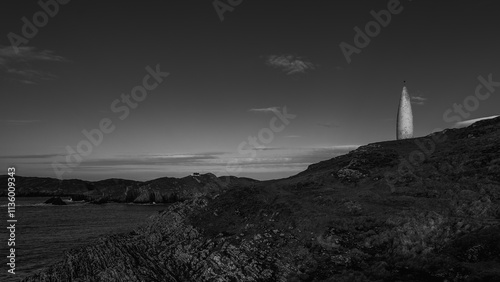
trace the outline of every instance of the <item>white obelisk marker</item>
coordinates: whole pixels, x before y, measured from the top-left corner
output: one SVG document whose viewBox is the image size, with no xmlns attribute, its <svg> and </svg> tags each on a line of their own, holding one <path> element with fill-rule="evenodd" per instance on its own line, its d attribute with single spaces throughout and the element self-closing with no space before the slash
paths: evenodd
<svg viewBox="0 0 500 282">
<path fill-rule="evenodd" d="M 397 140 L 411 138 L 413 138 L 413 118 L 410 98 L 406 86 L 404 86 L 401 97 L 398 111 L 397 124 Z"/>
</svg>

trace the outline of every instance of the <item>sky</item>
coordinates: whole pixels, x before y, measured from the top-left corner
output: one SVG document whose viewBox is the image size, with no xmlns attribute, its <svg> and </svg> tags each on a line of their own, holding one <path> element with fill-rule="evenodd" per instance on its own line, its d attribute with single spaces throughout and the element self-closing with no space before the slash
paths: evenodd
<svg viewBox="0 0 500 282">
<path fill-rule="evenodd" d="M 15 167 L 18 175 L 97 180 L 111 178 L 146 180 L 167 176 L 182 177 L 194 172 L 249 177 L 262 180 L 288 177 L 306 169 L 308 165 L 346 153 L 361 145 L 395 139 L 397 110 L 404 80 L 411 96 L 414 119 L 414 136 L 424 136 L 436 130 L 453 127 L 467 120 L 498 115 L 500 98 L 500 41 L 497 36 L 500 22 L 494 1 L 406 1 L 326 1 L 314 0 L 260 1 L 256 0 L 178 1 L 46 1 L 5 0 L 1 11 L 0 40 L 0 169 Z"/>
</svg>

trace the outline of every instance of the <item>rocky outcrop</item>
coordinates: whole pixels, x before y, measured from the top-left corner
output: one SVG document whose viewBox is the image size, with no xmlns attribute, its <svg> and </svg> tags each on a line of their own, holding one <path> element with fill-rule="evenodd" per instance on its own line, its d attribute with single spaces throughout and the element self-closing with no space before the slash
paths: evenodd
<svg viewBox="0 0 500 282">
<path fill-rule="evenodd" d="M 45 204 L 60 205 L 68 205 L 59 197 L 53 197 L 44 202 Z"/>
</svg>

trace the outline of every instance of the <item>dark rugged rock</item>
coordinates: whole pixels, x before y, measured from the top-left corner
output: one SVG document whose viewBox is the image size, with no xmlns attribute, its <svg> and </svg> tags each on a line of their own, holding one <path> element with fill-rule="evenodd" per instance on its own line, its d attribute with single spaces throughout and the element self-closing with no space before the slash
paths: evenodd
<svg viewBox="0 0 500 282">
<path fill-rule="evenodd" d="M 68 205 L 59 197 L 53 197 L 44 202 L 45 204 L 60 205 Z"/>
<path fill-rule="evenodd" d="M 76 202 L 83 201 L 89 201 L 88 197 L 84 195 L 80 194 L 72 194 L 70 195 L 69 195 L 72 201 Z"/>
<path fill-rule="evenodd" d="M 192 199 L 176 203 L 154 216 L 143 226 L 130 233 L 102 238 L 87 246 L 69 251 L 60 262 L 24 280 L 27 281 L 500 281 L 500 118 L 479 122 L 467 128 L 450 130 L 420 138 L 377 143 L 364 146 L 348 154 L 310 166 L 307 170 L 295 176 L 275 181 L 241 183 L 219 193 L 199 193 Z M 416 158 L 423 142 L 429 152 L 422 158 Z M 151 190 L 160 189 L 161 182 L 156 186 L 150 183 Z M 428 143 L 433 138 L 439 138 L 440 142 Z"/>
<path fill-rule="evenodd" d="M 92 204 L 96 204 L 100 205 L 101 204 L 105 204 L 109 202 L 109 200 L 107 198 L 103 197 L 101 198 L 100 198 L 92 200 L 91 201 Z"/>
</svg>

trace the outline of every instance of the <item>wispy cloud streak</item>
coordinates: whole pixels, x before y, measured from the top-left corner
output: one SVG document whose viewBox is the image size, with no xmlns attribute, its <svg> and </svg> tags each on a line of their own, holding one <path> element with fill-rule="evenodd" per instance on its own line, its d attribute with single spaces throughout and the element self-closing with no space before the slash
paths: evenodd
<svg viewBox="0 0 500 282">
<path fill-rule="evenodd" d="M 309 61 L 297 56 L 291 55 L 271 55 L 266 58 L 266 64 L 269 66 L 280 69 L 289 75 L 300 73 L 304 73 L 307 71 L 315 69 L 316 65 Z"/>
<path fill-rule="evenodd" d="M 454 127 L 456 128 L 460 128 L 469 126 L 476 122 L 483 120 L 492 119 L 500 116 L 498 115 L 494 115 L 496 116 L 492 116 L 479 118 L 468 120 L 463 121 L 455 123 Z"/>
<path fill-rule="evenodd" d="M 279 111 L 279 107 L 270 107 L 266 108 L 255 108 L 249 109 L 250 112 L 263 113 L 278 113 Z"/>
<path fill-rule="evenodd" d="M 40 120 L 4 120 L 1 122 L 13 125 L 23 125 L 37 123 L 42 121 Z"/>
<path fill-rule="evenodd" d="M 32 63 L 39 62 L 70 62 L 66 58 L 54 54 L 54 52 L 49 50 L 38 50 L 34 47 L 19 47 L 17 54 L 11 46 L 0 46 L 0 70 L 13 79 L 25 84 L 36 84 L 41 80 L 49 80 L 57 78 L 57 76 L 53 74 L 35 69 Z"/>
</svg>

